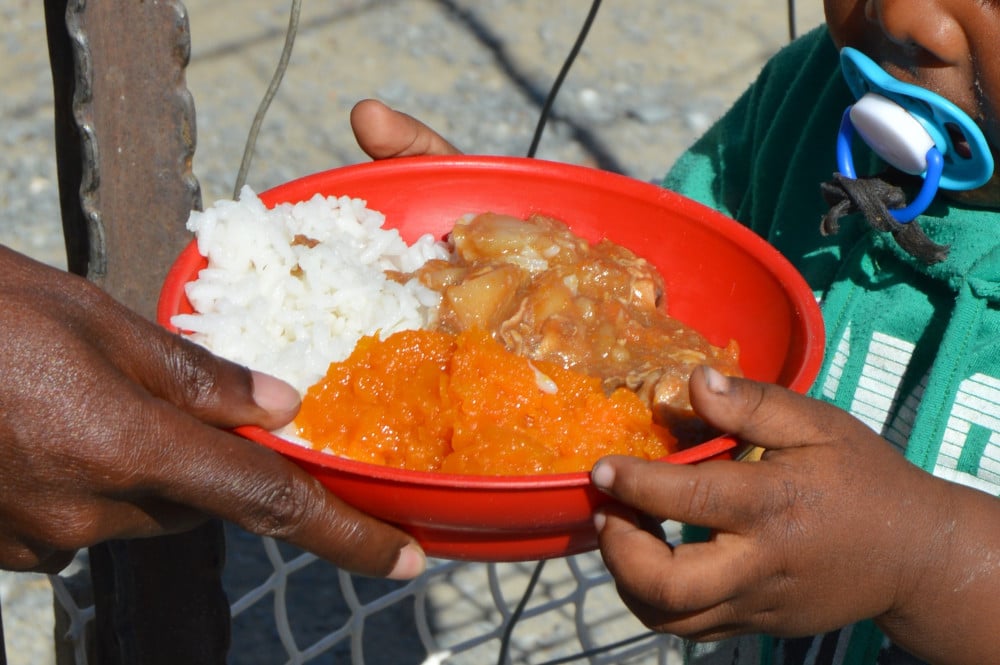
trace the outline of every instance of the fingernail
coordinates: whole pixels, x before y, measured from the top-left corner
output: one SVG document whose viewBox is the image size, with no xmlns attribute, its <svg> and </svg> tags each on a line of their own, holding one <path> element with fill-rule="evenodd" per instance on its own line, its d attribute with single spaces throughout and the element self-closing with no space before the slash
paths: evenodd
<svg viewBox="0 0 1000 665">
<path fill-rule="evenodd" d="M 710 366 L 705 365 L 703 368 L 706 384 L 709 390 L 716 394 L 726 394 L 730 389 L 730 383 L 729 378 Z"/>
<path fill-rule="evenodd" d="M 390 579 L 405 580 L 411 579 L 416 577 L 423 573 L 426 567 L 426 557 L 422 549 L 415 544 L 411 543 L 406 545 L 400 550 L 398 558 L 394 567 L 387 577 Z"/>
<path fill-rule="evenodd" d="M 300 396 L 295 388 L 283 381 L 267 374 L 252 371 L 253 391 L 253 399 L 258 406 L 270 412 L 280 414 L 297 410 L 300 402 Z"/>
<path fill-rule="evenodd" d="M 598 534 L 602 531 L 607 521 L 607 517 L 603 510 L 597 510 L 593 516 L 593 520 L 594 526 Z"/>
<path fill-rule="evenodd" d="M 615 475 L 615 470 L 611 465 L 604 462 L 598 462 L 591 472 L 591 478 L 593 483 L 599 488 L 603 490 L 610 489 L 614 483 Z"/>
</svg>

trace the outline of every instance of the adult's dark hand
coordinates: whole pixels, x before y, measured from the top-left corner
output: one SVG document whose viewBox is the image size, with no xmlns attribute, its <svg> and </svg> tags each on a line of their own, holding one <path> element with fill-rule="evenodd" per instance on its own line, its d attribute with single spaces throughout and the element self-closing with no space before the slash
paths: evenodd
<svg viewBox="0 0 1000 665">
<path fill-rule="evenodd" d="M 292 386 L 221 359 L 129 311 L 83 279 L 43 265 L 0 246 L 0 327 L 5 333 L 0 359 L 0 512 L 0 568 L 56 572 L 69 562 L 76 550 L 110 539 L 148 537 L 187 529 L 212 516 L 228 520 L 253 533 L 285 540 L 347 569 L 368 575 L 410 578 L 424 569 L 424 554 L 411 537 L 344 504 L 301 469 L 270 450 L 229 433 L 225 429 L 246 423 L 274 429 L 292 420 L 300 404 Z"/>
<path fill-rule="evenodd" d="M 997 639 L 997 592 L 1000 587 L 1000 500 L 985 493 L 935 478 L 907 462 L 901 454 L 862 423 L 837 408 L 772 385 L 731 378 L 701 367 L 691 378 L 691 403 L 706 422 L 766 450 L 758 462 L 714 461 L 688 467 L 623 457 L 604 458 L 591 472 L 594 483 L 619 501 L 597 516 L 601 552 L 626 604 L 648 627 L 701 641 L 755 632 L 787 637 L 815 634 L 870 617 L 901 646 L 934 664 L 1000 662 L 1000 643 Z M 669 546 L 651 529 L 642 528 L 652 516 L 654 524 L 668 518 L 713 529 L 709 541 Z"/>
</svg>

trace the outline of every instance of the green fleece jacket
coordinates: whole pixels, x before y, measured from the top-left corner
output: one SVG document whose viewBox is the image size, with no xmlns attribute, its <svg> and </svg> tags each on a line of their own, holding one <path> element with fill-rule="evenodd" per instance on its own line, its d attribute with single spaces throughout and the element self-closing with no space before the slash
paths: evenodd
<svg viewBox="0 0 1000 665">
<path fill-rule="evenodd" d="M 767 64 L 760 76 L 731 110 L 676 162 L 664 185 L 734 217 L 767 239 L 797 266 L 822 304 L 827 332 L 826 358 L 811 394 L 849 411 L 902 450 L 913 463 L 942 478 L 1000 495 L 1000 211 L 963 207 L 940 196 L 918 221 L 935 242 L 951 245 L 948 259 L 929 268 L 905 254 L 887 234 L 875 232 L 858 215 L 843 218 L 839 234 L 824 238 L 818 228 L 826 207 L 818 187 L 836 171 L 835 142 L 843 110 L 854 101 L 840 75 L 838 54 L 825 29 L 819 28 L 788 46 Z M 870 622 L 813 639 L 782 641 L 762 640 L 764 651 L 752 655 L 745 639 L 732 660 L 713 658 L 711 662 L 874 664 L 916 662 L 887 643 Z M 860 174 L 876 174 L 882 167 L 864 146 L 855 146 L 855 160 Z"/>
</svg>

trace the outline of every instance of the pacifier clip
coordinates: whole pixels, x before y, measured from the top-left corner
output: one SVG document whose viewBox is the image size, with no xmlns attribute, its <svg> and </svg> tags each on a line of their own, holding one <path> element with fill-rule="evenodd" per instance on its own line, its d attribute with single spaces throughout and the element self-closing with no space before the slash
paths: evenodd
<svg viewBox="0 0 1000 665">
<path fill-rule="evenodd" d="M 927 209 L 940 188 L 957 191 L 974 189 L 988 182 L 994 170 L 993 158 L 983 133 L 968 115 L 947 99 L 928 90 L 895 79 L 860 51 L 846 46 L 841 52 L 841 68 L 846 81 L 857 101 L 844 110 L 837 139 L 837 171 L 832 181 L 821 185 L 822 192 L 830 207 L 820 228 L 824 235 L 836 233 L 840 216 L 860 211 L 874 228 L 890 233 L 907 252 L 926 263 L 936 263 L 947 257 L 948 247 L 932 242 L 914 220 Z M 875 177 L 859 178 L 855 169 L 852 146 L 855 136 L 859 136 L 877 156 L 899 171 L 923 179 L 917 195 L 908 204 L 902 189 Z"/>
</svg>

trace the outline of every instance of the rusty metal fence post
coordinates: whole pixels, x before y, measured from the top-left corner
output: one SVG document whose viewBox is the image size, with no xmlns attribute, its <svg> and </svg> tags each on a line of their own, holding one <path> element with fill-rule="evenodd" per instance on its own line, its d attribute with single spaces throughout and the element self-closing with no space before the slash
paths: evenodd
<svg viewBox="0 0 1000 665">
<path fill-rule="evenodd" d="M 194 106 L 184 80 L 190 52 L 190 35 L 186 10 L 179 1 L 118 0 L 99 2 L 80 0 L 45 0 L 46 27 L 54 90 L 56 148 L 61 210 L 70 271 L 89 278 L 118 300 L 152 320 L 158 289 L 172 260 L 186 241 L 185 222 L 190 211 L 201 206 L 199 186 L 190 169 L 195 143 Z M 212 522 L 185 534 L 145 540 L 117 541 L 92 548 L 90 555 L 95 608 L 95 659 L 103 665 L 225 663 L 229 637 L 229 608 L 220 580 L 225 552 L 221 523 Z"/>
</svg>

